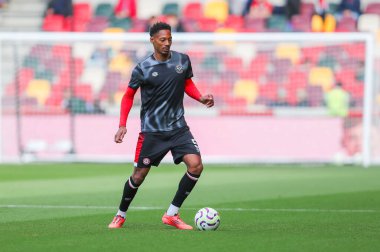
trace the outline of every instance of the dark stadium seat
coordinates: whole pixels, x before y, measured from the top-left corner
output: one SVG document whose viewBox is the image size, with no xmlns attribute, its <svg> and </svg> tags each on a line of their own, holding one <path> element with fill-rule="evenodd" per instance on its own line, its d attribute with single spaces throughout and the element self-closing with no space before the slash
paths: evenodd
<svg viewBox="0 0 380 252">
<path fill-rule="evenodd" d="M 266 25 L 267 29 L 271 31 L 278 32 L 286 31 L 287 27 L 287 20 L 285 16 L 281 15 L 271 15 L 266 21 Z"/>
<path fill-rule="evenodd" d="M 110 27 L 121 28 L 126 31 L 128 31 L 132 26 L 132 21 L 128 18 L 119 18 L 114 17 L 110 18 Z"/>
<path fill-rule="evenodd" d="M 162 14 L 165 15 L 174 15 L 179 16 L 180 12 L 179 14 L 179 7 L 178 3 L 173 2 L 171 3 L 165 3 L 164 7 L 163 5 Z"/>
<path fill-rule="evenodd" d="M 112 4 L 108 3 L 99 3 L 96 7 L 95 12 L 95 16 L 101 16 L 105 17 L 110 18 L 114 15 L 114 10 Z"/>
</svg>

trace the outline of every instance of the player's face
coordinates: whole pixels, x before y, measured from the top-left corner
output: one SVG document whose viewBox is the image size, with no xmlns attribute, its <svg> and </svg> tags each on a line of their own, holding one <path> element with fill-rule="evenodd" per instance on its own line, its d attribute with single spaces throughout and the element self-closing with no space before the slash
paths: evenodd
<svg viewBox="0 0 380 252">
<path fill-rule="evenodd" d="M 171 33 L 169 30 L 161 30 L 158 32 L 150 39 L 153 45 L 155 52 L 156 52 L 162 55 L 169 55 L 172 42 L 172 38 Z"/>
</svg>

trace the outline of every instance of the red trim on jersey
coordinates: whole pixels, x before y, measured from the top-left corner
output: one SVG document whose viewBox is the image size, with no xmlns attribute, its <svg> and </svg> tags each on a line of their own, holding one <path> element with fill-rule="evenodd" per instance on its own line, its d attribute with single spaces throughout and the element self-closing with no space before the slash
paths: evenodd
<svg viewBox="0 0 380 252">
<path fill-rule="evenodd" d="M 121 107 L 120 116 L 119 127 L 126 127 L 127 119 L 130 111 L 132 107 L 133 103 L 134 96 L 137 91 L 137 89 L 134 89 L 130 87 L 128 87 L 124 95 L 123 96 L 121 103 Z"/>
<path fill-rule="evenodd" d="M 136 147 L 135 156 L 135 160 L 133 161 L 137 164 L 138 162 L 142 147 L 144 141 L 144 137 L 143 133 L 140 133 L 138 139 Z"/>
<path fill-rule="evenodd" d="M 185 87 L 185 93 L 192 98 L 198 101 L 200 101 L 201 96 L 202 96 L 197 88 L 191 78 L 187 79 L 186 78 Z"/>
</svg>

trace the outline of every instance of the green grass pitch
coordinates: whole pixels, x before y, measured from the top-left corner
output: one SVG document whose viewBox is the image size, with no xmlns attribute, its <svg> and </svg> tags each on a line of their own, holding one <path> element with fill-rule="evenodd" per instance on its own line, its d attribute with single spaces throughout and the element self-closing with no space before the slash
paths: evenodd
<svg viewBox="0 0 380 252">
<path fill-rule="evenodd" d="M 198 208 L 209 206 L 219 211 L 221 216 L 221 224 L 218 230 L 209 232 L 176 230 L 161 224 L 161 217 L 173 197 L 179 181 L 185 170 L 184 166 L 162 165 L 158 168 L 153 168 L 137 195 L 127 216 L 127 221 L 122 229 L 110 230 L 107 227 L 117 209 L 123 185 L 132 170 L 131 164 L 31 164 L 27 165 L 0 165 L 0 251 L 191 251 L 354 251 L 380 251 L 380 167 L 374 167 L 367 169 L 351 166 L 234 165 L 206 165 L 205 170 L 196 187 L 183 206 L 181 215 L 189 224 L 193 224 L 193 218 Z"/>
</svg>

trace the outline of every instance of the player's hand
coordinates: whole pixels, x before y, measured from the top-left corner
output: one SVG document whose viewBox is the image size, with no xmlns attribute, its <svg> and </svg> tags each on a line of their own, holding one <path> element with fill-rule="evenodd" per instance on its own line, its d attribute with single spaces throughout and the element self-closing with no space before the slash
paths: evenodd
<svg viewBox="0 0 380 252">
<path fill-rule="evenodd" d="M 117 132 L 114 137 L 114 141 L 117 143 L 122 143 L 123 141 L 123 139 L 125 135 L 127 132 L 127 131 L 126 127 L 119 127 L 118 131 Z"/>
<path fill-rule="evenodd" d="M 213 106 L 214 106 L 214 100 L 213 95 L 209 94 L 208 94 L 206 95 L 205 95 L 200 98 L 200 102 L 205 105 L 209 108 Z"/>
</svg>

